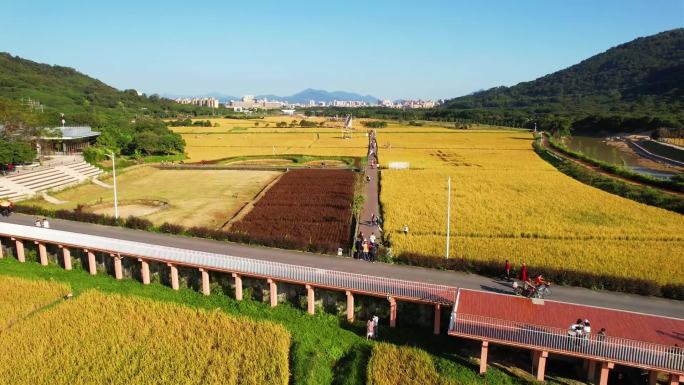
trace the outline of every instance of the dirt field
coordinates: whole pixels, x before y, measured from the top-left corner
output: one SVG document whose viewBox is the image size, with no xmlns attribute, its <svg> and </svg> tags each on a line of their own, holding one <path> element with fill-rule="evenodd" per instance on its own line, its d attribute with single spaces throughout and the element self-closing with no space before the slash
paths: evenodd
<svg viewBox="0 0 684 385">
<path fill-rule="evenodd" d="M 204 170 L 161 170 L 151 167 L 144 167 L 117 175 L 118 193 L 121 216 L 133 214 L 147 218 L 157 224 L 168 222 L 189 226 L 199 226 L 220 227 L 233 216 L 236 211 L 255 196 L 263 187 L 280 174 L 280 172 L 262 171 Z M 60 208 L 71 209 L 80 204 L 92 206 L 92 211 L 113 215 L 113 191 L 93 184 L 87 184 L 52 195 L 68 204 L 54 205 L 40 199 L 28 203 L 56 209 Z M 111 179 L 104 179 L 105 183 L 112 184 Z"/>
</svg>

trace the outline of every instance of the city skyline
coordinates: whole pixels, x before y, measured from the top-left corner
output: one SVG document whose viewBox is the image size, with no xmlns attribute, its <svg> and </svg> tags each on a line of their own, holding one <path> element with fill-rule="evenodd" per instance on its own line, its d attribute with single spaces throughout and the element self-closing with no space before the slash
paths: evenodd
<svg viewBox="0 0 684 385">
<path fill-rule="evenodd" d="M 418 6 L 405 2 L 322 4 L 313 2 L 281 3 L 277 2 L 225 4 L 218 2 L 204 2 L 201 7 L 181 2 L 97 4 L 78 0 L 62 4 L 40 1 L 21 4 L 1 2 L 4 10 L 0 17 L 6 31 L 0 50 L 35 61 L 71 67 L 120 89 L 134 89 L 150 94 L 200 96 L 218 93 L 226 95 L 265 94 L 290 95 L 307 88 L 348 91 L 381 99 L 436 99 L 451 98 L 501 85 L 509 86 L 549 74 L 633 39 L 682 26 L 684 18 L 684 0 L 659 1 L 657 8 L 647 1 L 581 1 L 565 4 L 533 1 L 517 4 L 489 1 L 476 4 L 431 1 Z"/>
</svg>

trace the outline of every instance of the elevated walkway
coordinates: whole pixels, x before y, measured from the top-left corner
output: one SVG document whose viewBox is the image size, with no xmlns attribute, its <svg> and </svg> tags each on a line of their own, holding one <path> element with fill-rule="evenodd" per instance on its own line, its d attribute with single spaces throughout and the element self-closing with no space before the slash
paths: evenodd
<svg viewBox="0 0 684 385">
<path fill-rule="evenodd" d="M 486 351 L 490 343 L 530 349 L 534 352 L 539 380 L 544 380 L 544 365 L 549 353 L 581 358 L 602 366 L 601 385 L 607 381 L 608 371 L 617 364 L 645 369 L 654 372 L 667 372 L 679 382 L 680 376 L 684 377 L 684 350 L 673 345 L 681 342 L 684 331 L 684 320 L 673 318 L 545 300 L 531 300 L 526 298 L 469 290 L 459 289 L 456 302 L 449 326 L 449 335 L 483 341 L 483 361 L 486 366 Z M 569 334 L 569 325 L 574 324 L 578 318 L 590 320 L 593 332 L 579 336 Z M 602 328 L 606 328 L 606 336 L 600 336 L 597 332 Z M 481 366 L 481 372 L 486 371 L 486 367 Z"/>
</svg>

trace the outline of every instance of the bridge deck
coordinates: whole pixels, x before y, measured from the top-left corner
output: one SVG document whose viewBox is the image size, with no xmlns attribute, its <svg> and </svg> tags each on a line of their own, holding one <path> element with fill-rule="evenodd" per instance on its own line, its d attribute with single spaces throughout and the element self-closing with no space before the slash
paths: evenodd
<svg viewBox="0 0 684 385">
<path fill-rule="evenodd" d="M 544 300 L 543 304 L 535 304 L 530 299 L 462 289 L 460 293 L 457 312 L 467 314 L 499 319 L 504 319 L 527 324 L 563 328 L 567 328 L 579 318 L 590 320 L 593 333 L 597 333 L 601 328 L 606 328 L 606 335 L 666 345 L 684 345 L 684 320 L 582 305 L 548 300 Z"/>
</svg>

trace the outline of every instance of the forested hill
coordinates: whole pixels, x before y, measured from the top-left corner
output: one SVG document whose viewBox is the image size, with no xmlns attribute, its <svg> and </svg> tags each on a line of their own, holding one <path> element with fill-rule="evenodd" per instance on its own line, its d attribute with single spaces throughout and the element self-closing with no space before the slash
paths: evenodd
<svg viewBox="0 0 684 385">
<path fill-rule="evenodd" d="M 38 63 L 0 52 L 0 98 L 27 103 L 29 98 L 43 105 L 42 118 L 53 124 L 58 124 L 60 113 L 65 113 L 69 121 L 75 123 L 88 123 L 98 127 L 99 121 L 141 115 L 158 117 L 173 116 L 180 112 L 189 113 L 198 110 L 196 107 L 178 104 L 170 100 L 155 96 L 139 96 L 135 90 L 120 91 L 98 80 L 83 74 L 71 68 Z"/>
<path fill-rule="evenodd" d="M 508 121 L 521 123 L 528 119 L 546 121 L 557 120 L 556 125 L 570 125 L 577 130 L 601 130 L 605 131 L 646 129 L 650 126 L 684 124 L 684 28 L 637 39 L 610 49 L 563 70 L 510 87 L 499 87 L 453 99 L 428 115 L 440 118 Z M 612 119 L 612 123 L 600 121 Z"/>
</svg>

